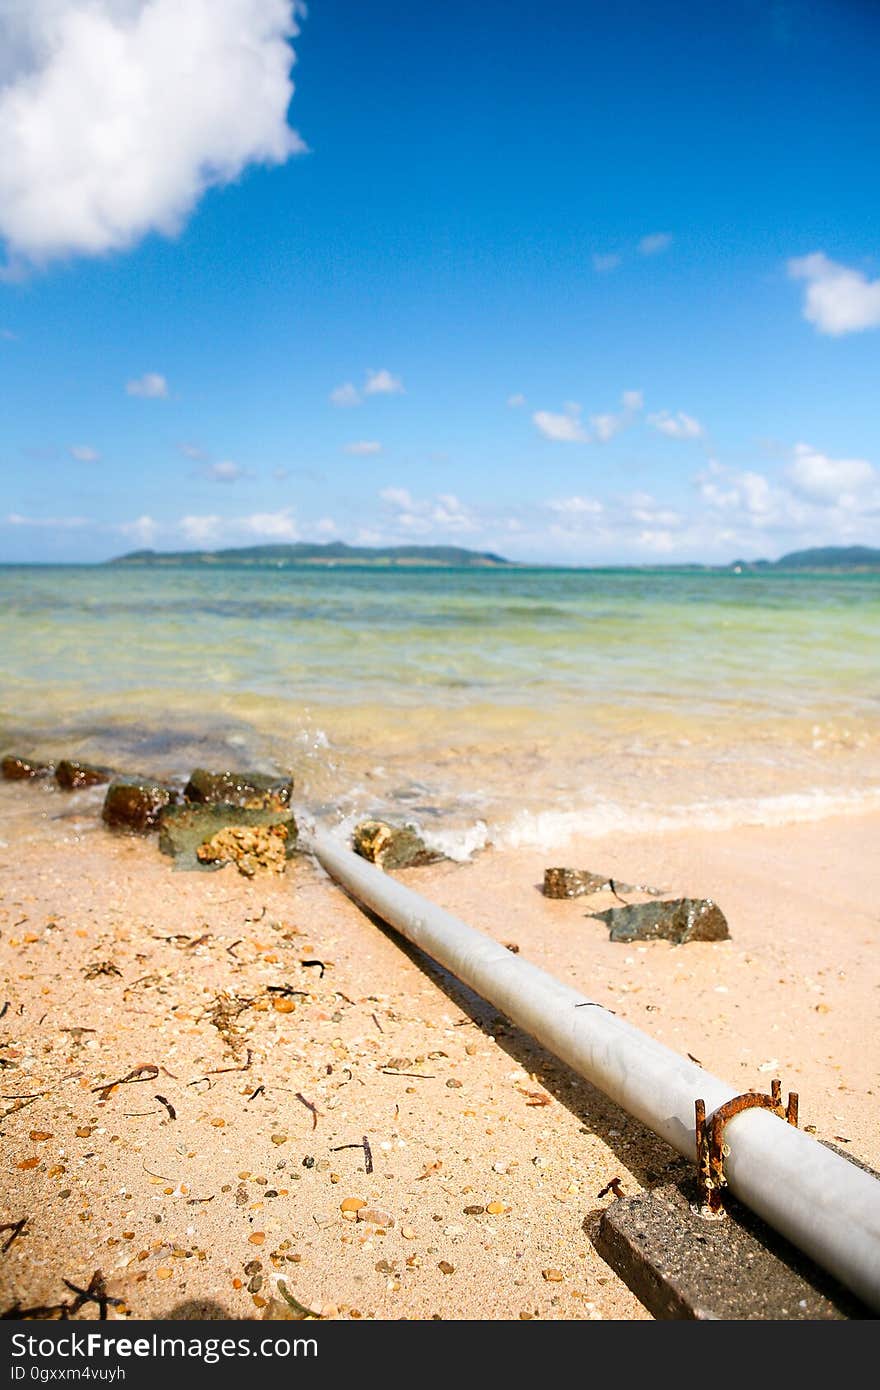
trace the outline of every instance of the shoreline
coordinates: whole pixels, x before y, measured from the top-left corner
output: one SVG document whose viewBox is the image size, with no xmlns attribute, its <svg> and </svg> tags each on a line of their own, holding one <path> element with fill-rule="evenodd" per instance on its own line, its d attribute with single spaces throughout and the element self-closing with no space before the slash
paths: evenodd
<svg viewBox="0 0 880 1390">
<path fill-rule="evenodd" d="M 11 1003 L 1 1023 L 4 1093 L 48 1092 L 7 1117 L 2 1221 L 30 1220 L 0 1265 L 0 1305 L 53 1305 L 65 1298 L 64 1277 L 84 1287 L 97 1267 L 120 1304 L 111 1317 L 266 1316 L 279 1276 L 299 1300 L 331 1317 L 643 1319 L 649 1315 L 595 1252 L 588 1233 L 612 1195 L 597 1195 L 615 1175 L 629 1196 L 658 1176 L 675 1155 L 663 1144 L 428 960 L 374 923 L 306 858 L 292 860 L 285 875 L 245 880 L 232 866 L 210 874 L 177 873 L 151 840 L 76 831 L 76 816 L 49 823 L 39 839 L 15 841 L 18 817 L 5 784 L 3 798 L 7 893 L 0 938 Z M 445 862 L 400 874 L 403 881 L 668 1044 L 743 1089 L 766 1086 L 771 1072 L 801 1095 L 801 1123 L 875 1168 L 879 1166 L 876 1032 L 878 924 L 873 863 L 880 812 L 785 825 L 648 831 L 575 840 L 561 850 L 490 849 L 464 864 Z M 732 940 L 720 943 L 619 945 L 588 912 L 610 905 L 603 899 L 546 900 L 538 890 L 544 866 L 560 862 L 715 900 L 727 915 Z M 353 1196 L 394 1220 L 385 1227 L 349 1220 L 339 1206 Z M 101 1097 L 101 1086 L 147 1064 L 163 1070 Z M 218 1002 L 249 1001 L 236 1016 Z M 359 1146 L 368 1136 L 374 1172 Z"/>
</svg>

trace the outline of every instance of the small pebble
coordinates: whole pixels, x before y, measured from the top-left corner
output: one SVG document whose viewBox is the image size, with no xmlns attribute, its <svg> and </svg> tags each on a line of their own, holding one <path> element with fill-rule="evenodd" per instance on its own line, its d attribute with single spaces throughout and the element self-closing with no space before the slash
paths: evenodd
<svg viewBox="0 0 880 1390">
<path fill-rule="evenodd" d="M 347 1197 L 340 1205 L 341 1212 L 358 1212 L 361 1208 L 366 1207 L 367 1204 L 365 1200 L 359 1197 Z"/>
<path fill-rule="evenodd" d="M 261 1231 L 255 1231 L 248 1237 L 249 1243 L 256 1245 L 262 1245 L 265 1240 L 265 1233 Z"/>
<path fill-rule="evenodd" d="M 503 1214 L 505 1208 L 503 1203 L 494 1199 L 486 1205 L 486 1210 L 489 1214 L 494 1215 Z"/>
<path fill-rule="evenodd" d="M 416 1238 L 416 1233 L 415 1229 L 408 1225 L 401 1228 L 401 1235 L 403 1239 L 412 1240 Z"/>
<path fill-rule="evenodd" d="M 444 1260 L 438 1263 L 439 1270 L 446 1275 L 450 1275 L 455 1272 L 455 1266 Z"/>
<path fill-rule="evenodd" d="M 394 1219 L 390 1214 L 381 1210 L 364 1206 L 357 1209 L 357 1218 L 358 1222 L 366 1222 L 378 1226 L 391 1227 L 394 1223 Z"/>
<path fill-rule="evenodd" d="M 560 1270 L 553 1268 L 549 1268 L 542 1271 L 543 1278 L 548 1282 L 562 1282 L 564 1277 Z"/>
</svg>

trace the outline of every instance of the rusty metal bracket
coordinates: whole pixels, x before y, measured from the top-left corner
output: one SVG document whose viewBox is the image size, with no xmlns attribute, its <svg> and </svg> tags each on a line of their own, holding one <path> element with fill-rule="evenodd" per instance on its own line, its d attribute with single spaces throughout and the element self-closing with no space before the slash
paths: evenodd
<svg viewBox="0 0 880 1390">
<path fill-rule="evenodd" d="M 723 1169 L 723 1160 L 729 1149 L 724 1143 L 724 1128 L 732 1118 L 746 1109 L 758 1107 L 769 1110 L 795 1127 L 798 1123 L 798 1093 L 789 1093 L 787 1106 L 783 1108 L 781 1094 L 781 1081 L 775 1078 L 771 1083 L 771 1095 L 755 1092 L 750 1092 L 733 1098 L 715 1110 L 707 1121 L 704 1099 L 695 1100 L 695 1123 L 700 1215 L 717 1220 L 726 1215 L 721 1191 L 727 1184 Z"/>
</svg>

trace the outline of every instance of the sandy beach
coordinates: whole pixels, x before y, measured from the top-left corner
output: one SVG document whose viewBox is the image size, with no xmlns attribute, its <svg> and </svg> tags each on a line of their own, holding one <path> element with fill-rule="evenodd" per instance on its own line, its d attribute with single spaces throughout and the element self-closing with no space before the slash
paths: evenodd
<svg viewBox="0 0 880 1390">
<path fill-rule="evenodd" d="M 0 915 L 3 1241 L 14 1235 L 0 1259 L 0 1308 L 52 1314 L 101 1270 L 111 1318 L 267 1318 L 277 1306 L 279 1281 L 304 1306 L 326 1318 L 645 1319 L 650 1315 L 596 1252 L 589 1237 L 617 1179 L 625 1195 L 649 1186 L 675 1157 L 666 1146 L 427 959 L 374 922 L 306 857 L 294 858 L 283 876 L 177 872 L 151 838 L 113 834 L 99 824 L 100 790 L 65 797 L 36 786 L 1 784 L 0 803 L 4 893 Z M 485 850 L 468 863 L 444 863 L 400 873 L 403 881 L 743 1090 L 767 1085 L 772 1075 L 800 1094 L 801 1125 L 871 1166 L 880 1166 L 876 856 L 880 815 L 854 813 L 806 823 L 596 836 L 547 849 Z M 545 866 L 567 864 L 718 901 L 731 927 L 727 943 L 617 945 L 591 913 L 615 902 L 609 895 L 553 902 L 539 892 Z M 74 1316 L 96 1318 L 99 1305 L 87 1302 Z M 357 1220 L 353 1198 L 375 1219 Z"/>
</svg>

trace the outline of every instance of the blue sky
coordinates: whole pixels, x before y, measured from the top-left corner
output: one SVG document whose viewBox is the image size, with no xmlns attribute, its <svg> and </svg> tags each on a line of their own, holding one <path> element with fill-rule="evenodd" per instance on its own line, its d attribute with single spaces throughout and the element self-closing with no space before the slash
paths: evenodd
<svg viewBox="0 0 880 1390">
<path fill-rule="evenodd" d="M 315 0 L 308 10 L 271 0 L 0 0 L 0 560 L 99 560 L 146 545 L 160 550 L 331 538 L 361 544 L 454 543 L 526 560 L 588 564 L 731 560 L 817 544 L 880 544 L 880 100 L 876 79 L 880 11 L 866 0 L 730 0 L 724 7 L 693 3 L 406 3 Z"/>
</svg>

